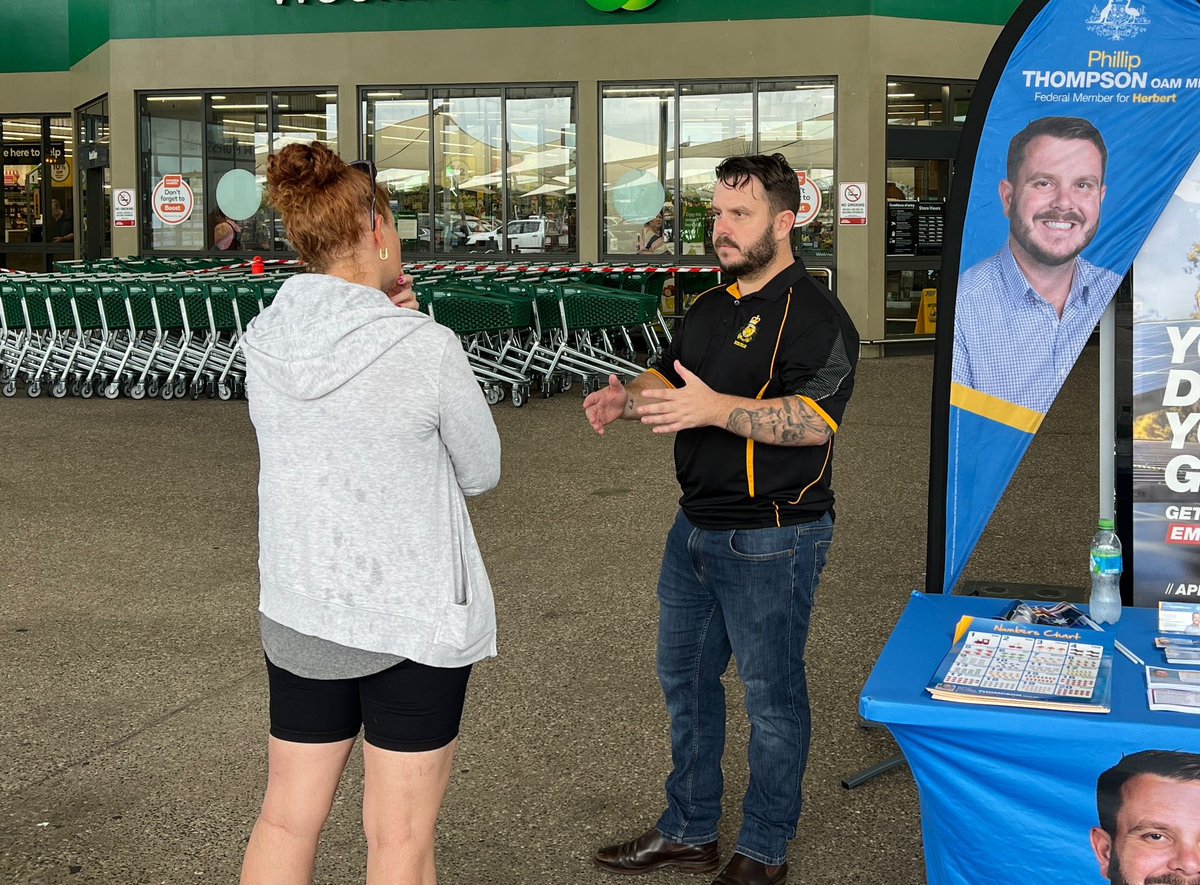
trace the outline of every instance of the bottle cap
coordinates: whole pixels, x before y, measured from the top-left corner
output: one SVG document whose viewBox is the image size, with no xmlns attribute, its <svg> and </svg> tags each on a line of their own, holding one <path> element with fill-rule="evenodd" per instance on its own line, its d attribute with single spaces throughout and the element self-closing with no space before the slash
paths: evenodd
<svg viewBox="0 0 1200 885">
<path fill-rule="evenodd" d="M 1110 531 L 1114 529 L 1114 520 L 1110 519 L 1099 519 L 1099 528 Z"/>
</svg>

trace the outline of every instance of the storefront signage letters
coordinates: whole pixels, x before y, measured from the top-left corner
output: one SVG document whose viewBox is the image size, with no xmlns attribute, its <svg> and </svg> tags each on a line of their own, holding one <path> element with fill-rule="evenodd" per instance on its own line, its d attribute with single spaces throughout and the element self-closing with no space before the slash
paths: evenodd
<svg viewBox="0 0 1200 885">
<path fill-rule="evenodd" d="M 182 224 L 190 217 L 194 204 L 194 196 L 189 184 L 179 175 L 165 175 L 154 188 L 151 201 L 153 212 L 162 223 L 172 226 Z"/>
<path fill-rule="evenodd" d="M 134 188 L 114 188 L 112 202 L 113 226 L 121 228 L 136 228 L 136 202 Z"/>
<path fill-rule="evenodd" d="M 838 215 L 838 222 L 842 225 L 866 225 L 868 220 L 867 209 L 867 184 L 863 182 L 848 182 L 839 184 L 838 193 L 839 198 Z"/>
<path fill-rule="evenodd" d="M 24 165 L 34 165 L 42 162 L 44 158 L 48 164 L 60 163 L 65 156 L 65 143 L 61 141 L 50 142 L 49 152 L 44 157 L 42 143 L 18 144 L 6 144 L 0 147 L 0 158 L 5 164 Z"/>
</svg>

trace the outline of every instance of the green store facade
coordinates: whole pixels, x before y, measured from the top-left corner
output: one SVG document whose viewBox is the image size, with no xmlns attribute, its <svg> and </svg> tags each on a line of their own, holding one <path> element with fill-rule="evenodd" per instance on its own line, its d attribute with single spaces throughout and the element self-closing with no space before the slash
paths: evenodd
<svg viewBox="0 0 1200 885">
<path fill-rule="evenodd" d="M 577 264 L 714 266 L 707 210 L 715 165 L 726 156 L 752 152 L 782 152 L 804 180 L 805 206 L 792 243 L 808 264 L 826 274 L 873 351 L 914 338 L 919 292 L 938 283 L 943 208 L 973 83 L 1016 0 L 742 0 L 658 0 L 645 8 L 602 11 L 585 0 L 15 0 L 5 0 L 0 57 L 0 120 L 4 197 L 0 266 L 40 272 L 62 258 L 228 252 L 231 261 L 291 255 L 282 227 L 260 194 L 268 154 L 293 140 L 325 141 L 347 158 L 371 157 L 390 193 L 408 262 L 522 260 Z M 655 217 L 663 238 L 647 241 Z"/>
</svg>

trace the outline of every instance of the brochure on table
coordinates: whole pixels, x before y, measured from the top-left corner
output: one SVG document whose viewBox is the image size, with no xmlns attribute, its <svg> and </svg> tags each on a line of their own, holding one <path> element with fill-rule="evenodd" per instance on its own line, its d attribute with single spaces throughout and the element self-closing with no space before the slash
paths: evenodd
<svg viewBox="0 0 1200 885">
<path fill-rule="evenodd" d="M 1110 711 L 1114 634 L 1078 627 L 1042 626 L 1002 620 L 963 617 L 956 629 L 954 643 L 926 688 L 935 699 L 956 702 L 1100 713 Z"/>
</svg>

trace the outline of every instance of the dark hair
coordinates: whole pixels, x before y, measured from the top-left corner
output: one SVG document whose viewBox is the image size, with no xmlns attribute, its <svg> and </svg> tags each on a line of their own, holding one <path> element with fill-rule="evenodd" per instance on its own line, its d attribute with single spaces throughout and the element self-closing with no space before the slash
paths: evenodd
<svg viewBox="0 0 1200 885">
<path fill-rule="evenodd" d="M 1122 802 L 1122 790 L 1127 782 L 1140 775 L 1151 775 L 1182 782 L 1200 782 L 1200 754 L 1160 750 L 1147 750 L 1123 757 L 1119 763 L 1101 774 L 1097 782 L 1097 808 L 1100 826 L 1111 837 L 1116 838 L 1116 818 Z"/>
<path fill-rule="evenodd" d="M 1103 138 L 1095 126 L 1086 119 L 1074 117 L 1046 117 L 1033 121 L 1013 137 L 1010 143 L 1007 158 L 1007 177 L 1010 182 L 1015 182 L 1025 158 L 1026 151 L 1030 142 L 1040 136 L 1069 140 L 1077 139 L 1091 142 L 1099 151 L 1101 159 L 1101 181 L 1105 176 L 1108 154 Z"/>
<path fill-rule="evenodd" d="M 351 167 L 326 146 L 315 141 L 309 144 L 290 144 L 268 158 L 267 177 L 270 203 L 281 213 L 287 237 L 303 261 L 315 272 L 323 272 L 330 263 L 353 253 L 370 222 L 371 185 L 369 176 Z M 385 221 L 391 222 L 388 194 L 376 183 L 377 210 Z"/>
<path fill-rule="evenodd" d="M 800 191 L 797 176 L 782 154 L 777 153 L 770 155 L 757 155 L 730 157 L 720 163 L 716 168 L 716 178 L 730 188 L 740 188 L 751 178 L 757 179 L 761 185 L 773 214 L 785 211 L 797 212 L 800 204 Z"/>
</svg>

